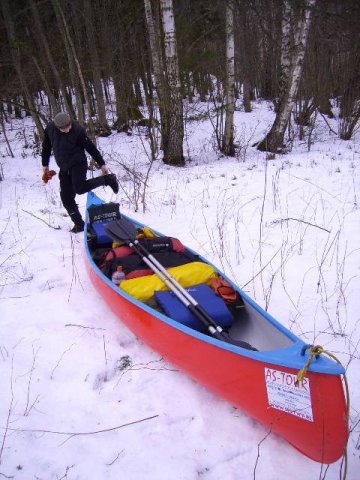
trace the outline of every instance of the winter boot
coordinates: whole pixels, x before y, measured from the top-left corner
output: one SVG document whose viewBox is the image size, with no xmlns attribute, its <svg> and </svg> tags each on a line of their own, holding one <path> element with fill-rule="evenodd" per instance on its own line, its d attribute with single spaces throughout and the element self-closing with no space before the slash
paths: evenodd
<svg viewBox="0 0 360 480">
<path fill-rule="evenodd" d="M 74 233 L 78 233 L 84 231 L 84 222 L 78 209 L 77 210 L 70 212 L 68 212 L 70 217 L 74 224 L 74 225 L 70 231 L 70 232 Z"/>
<path fill-rule="evenodd" d="M 79 233 L 84 231 L 84 222 L 81 224 L 75 224 L 70 230 L 71 233 Z"/>
<path fill-rule="evenodd" d="M 117 194 L 119 190 L 119 187 L 117 179 L 115 174 L 104 175 L 105 183 L 105 185 L 110 186 L 115 194 Z"/>
</svg>

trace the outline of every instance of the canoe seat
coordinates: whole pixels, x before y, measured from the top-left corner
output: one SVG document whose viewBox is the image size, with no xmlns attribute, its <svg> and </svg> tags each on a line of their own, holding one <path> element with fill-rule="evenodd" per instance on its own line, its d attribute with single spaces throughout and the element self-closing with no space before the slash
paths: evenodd
<svg viewBox="0 0 360 480">
<path fill-rule="evenodd" d="M 216 295 L 208 285 L 204 284 L 200 284 L 186 288 L 189 293 L 215 322 L 223 328 L 230 327 L 234 320 L 233 316 L 222 299 Z M 182 324 L 199 331 L 204 331 L 208 328 L 178 299 L 172 291 L 154 291 L 155 299 L 169 317 Z"/>
</svg>

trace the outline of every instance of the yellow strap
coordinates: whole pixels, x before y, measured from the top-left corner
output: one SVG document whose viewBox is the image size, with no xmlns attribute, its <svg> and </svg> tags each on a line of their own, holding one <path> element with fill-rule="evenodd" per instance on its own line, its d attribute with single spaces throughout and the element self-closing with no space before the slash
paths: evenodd
<svg viewBox="0 0 360 480">
<path fill-rule="evenodd" d="M 114 249 L 120 246 L 124 245 L 124 243 L 115 241 L 113 241 L 112 244 L 112 249 Z"/>
<path fill-rule="evenodd" d="M 313 358 L 321 354 L 326 354 L 335 361 L 342 366 L 341 362 L 335 355 L 327 351 L 322 347 L 318 345 L 312 347 L 309 349 L 310 355 L 303 368 L 298 372 L 297 377 L 297 384 L 302 381 L 304 377 Z M 343 380 L 345 385 L 346 399 L 346 404 L 347 424 L 349 423 L 350 405 L 350 398 L 349 387 L 346 375 L 344 372 L 343 376 Z M 343 476 L 343 480 L 345 480 L 347 475 L 348 456 L 347 455 L 347 446 L 345 446 L 343 457 L 343 463 L 344 467 Z"/>
<path fill-rule="evenodd" d="M 143 227 L 139 233 L 136 237 L 137 238 L 156 238 L 157 236 L 152 230 L 147 227 Z"/>
</svg>

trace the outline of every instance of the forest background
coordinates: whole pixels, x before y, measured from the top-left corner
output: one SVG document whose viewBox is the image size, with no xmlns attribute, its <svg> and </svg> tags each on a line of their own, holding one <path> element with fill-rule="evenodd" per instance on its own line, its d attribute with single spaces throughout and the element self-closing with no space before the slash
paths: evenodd
<svg viewBox="0 0 360 480">
<path fill-rule="evenodd" d="M 275 153 L 291 150 L 292 124 L 298 125 L 300 138 L 310 131 L 317 115 L 333 116 L 332 104 L 339 107 L 339 137 L 346 140 L 351 138 L 359 121 L 360 75 L 359 36 L 360 4 L 355 0 L 269 0 L 188 1 L 155 0 L 79 0 L 17 1 L 1 0 L 0 50 L 2 97 L 1 122 L 4 133 L 10 118 L 31 115 L 36 128 L 32 144 L 39 145 L 47 123 L 58 110 L 66 110 L 86 128 L 94 139 L 98 135 L 110 135 L 111 129 L 130 132 L 134 125 L 146 125 L 151 143 L 151 155 L 173 165 L 183 165 L 184 120 L 194 118 L 196 111 L 193 106 L 198 101 L 208 101 L 208 116 L 213 120 L 216 148 L 228 155 L 235 155 L 240 146 L 234 140 L 233 115 L 236 100 L 242 99 L 238 107 L 249 113 L 252 108 L 251 102 L 259 98 L 273 101 L 278 121 L 257 148 Z M 114 88 L 115 98 L 111 100 L 110 88 Z"/>
</svg>

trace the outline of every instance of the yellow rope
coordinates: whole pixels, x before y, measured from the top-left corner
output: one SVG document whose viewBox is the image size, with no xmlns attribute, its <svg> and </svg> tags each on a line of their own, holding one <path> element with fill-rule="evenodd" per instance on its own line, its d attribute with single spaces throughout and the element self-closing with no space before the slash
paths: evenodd
<svg viewBox="0 0 360 480">
<path fill-rule="evenodd" d="M 297 383 L 301 382 L 303 379 L 307 371 L 310 364 L 314 357 L 315 356 L 319 355 L 322 353 L 324 353 L 324 349 L 320 346 L 319 345 L 310 348 L 310 354 L 308 359 L 303 368 L 298 372 L 297 377 Z"/>
<path fill-rule="evenodd" d="M 342 366 L 342 364 L 338 358 L 333 354 L 325 350 L 322 346 L 317 345 L 312 347 L 309 349 L 310 353 L 309 357 L 304 366 L 297 374 L 297 384 L 302 381 L 304 377 L 313 358 L 323 353 L 327 355 L 335 361 Z M 346 404 L 347 424 L 349 423 L 350 407 L 350 396 L 349 387 L 346 375 L 344 372 L 343 376 L 343 380 L 345 385 L 346 399 Z M 347 471 L 348 460 L 347 451 L 347 446 L 345 446 L 343 457 L 344 468 L 343 479 L 344 480 L 346 479 Z"/>
</svg>

